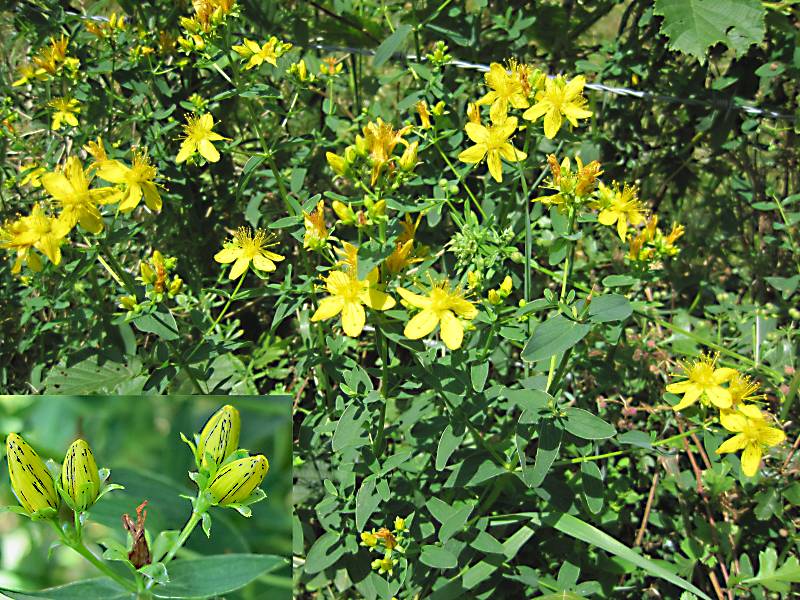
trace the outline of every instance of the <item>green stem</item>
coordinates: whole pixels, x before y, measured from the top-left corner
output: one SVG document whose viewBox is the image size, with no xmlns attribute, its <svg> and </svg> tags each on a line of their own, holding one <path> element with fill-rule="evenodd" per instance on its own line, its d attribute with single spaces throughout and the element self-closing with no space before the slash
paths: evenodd
<svg viewBox="0 0 800 600">
<path fill-rule="evenodd" d="M 562 303 L 566 295 L 567 284 L 571 273 L 575 248 L 575 242 L 572 240 L 568 240 L 569 244 L 569 250 L 565 260 L 561 280 L 561 286 L 559 298 L 559 304 Z M 548 392 L 552 389 L 556 366 L 556 356 L 554 355 L 551 357 L 546 388 Z M 576 218 L 576 210 L 572 208 L 569 215 L 569 235 L 573 234 Z"/>
<path fill-rule="evenodd" d="M 438 140 L 431 138 L 431 142 L 437 150 L 446 163 L 448 167 L 454 174 L 457 178 L 460 186 L 464 188 L 467 193 L 484 220 L 486 220 L 487 216 L 477 199 L 465 182 L 462 175 L 456 170 L 447 156 L 442 150 L 438 144 Z"/>
<path fill-rule="evenodd" d="M 380 412 L 378 426 L 373 447 L 374 454 L 378 459 L 382 455 L 385 437 L 385 423 L 388 400 L 389 380 L 388 357 L 388 351 L 387 340 L 382 331 L 378 322 L 375 326 L 376 347 L 377 346 L 381 357 L 382 369 L 380 393 L 382 402 Z"/>
<path fill-rule="evenodd" d="M 180 533 L 178 538 L 165 556 L 162 562 L 165 564 L 172 560 L 177 552 L 185 543 L 195 528 L 202 518 L 201 514 L 193 511 L 191 516 Z"/>
</svg>

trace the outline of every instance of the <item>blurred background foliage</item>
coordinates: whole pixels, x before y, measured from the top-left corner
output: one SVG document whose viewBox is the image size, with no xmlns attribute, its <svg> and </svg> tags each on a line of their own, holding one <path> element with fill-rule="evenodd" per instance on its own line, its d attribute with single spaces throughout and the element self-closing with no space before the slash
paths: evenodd
<svg viewBox="0 0 800 600">
<path fill-rule="evenodd" d="M 241 447 L 268 457 L 270 469 L 264 483 L 268 498 L 253 508 L 253 517 L 246 519 L 233 510 L 212 509 L 212 536 L 209 540 L 198 527 L 177 558 L 229 553 L 271 554 L 288 557 L 291 549 L 291 426 L 288 397 L 162 397 L 122 396 L 108 397 L 0 396 L 0 434 L 15 432 L 22 434 L 44 460 L 62 461 L 65 450 L 77 436 L 89 441 L 99 466 L 111 468 L 111 481 L 126 486 L 105 496 L 91 510 L 85 537 L 97 553 L 94 541 L 108 536 L 125 543 L 127 538 L 122 526 L 122 514 L 130 514 L 135 521 L 137 506 L 148 500 L 146 528 L 152 539 L 163 529 L 181 530 L 192 510 L 189 502 L 178 494 L 192 494 L 187 472 L 195 467 L 191 451 L 180 439 L 181 431 L 188 437 L 200 430 L 208 417 L 224 404 L 232 404 L 242 413 Z M 48 527 L 11 513 L 0 514 L 0 586 L 21 590 L 34 590 L 97 576 L 95 568 L 68 548 L 49 549 L 56 537 Z M 289 565 L 263 577 L 229 597 L 245 600 L 291 597 Z M 15 504 L 4 460 L 0 480 L 0 504 Z"/>
</svg>

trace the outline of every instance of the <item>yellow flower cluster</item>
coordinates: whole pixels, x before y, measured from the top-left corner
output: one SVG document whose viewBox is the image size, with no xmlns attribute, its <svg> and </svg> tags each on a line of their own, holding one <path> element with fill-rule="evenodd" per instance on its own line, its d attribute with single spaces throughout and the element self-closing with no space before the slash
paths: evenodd
<svg viewBox="0 0 800 600">
<path fill-rule="evenodd" d="M 723 427 L 735 435 L 721 444 L 716 452 L 720 454 L 743 450 L 741 459 L 742 471 L 746 476 L 752 477 L 757 473 L 764 450 L 783 442 L 786 436 L 783 431 L 769 425 L 775 419 L 755 404 L 765 397 L 757 394 L 760 384 L 730 367 L 717 367 L 718 355 L 701 355 L 698 359 L 682 364 L 685 380 L 669 384 L 666 388 L 667 392 L 682 395 L 681 401 L 672 408 L 676 411 L 684 410 L 699 401 L 706 406 L 712 406 L 719 410 L 719 418 Z"/>
<path fill-rule="evenodd" d="M 371 552 L 383 553 L 382 558 L 376 558 L 371 563 L 371 567 L 382 575 L 386 574 L 392 576 L 399 561 L 394 556 L 405 553 L 405 537 L 408 531 L 405 519 L 396 516 L 393 530 L 383 527 L 377 530 L 365 531 L 360 534 L 361 541 L 360 545 L 367 548 Z"/>
<path fill-rule="evenodd" d="M 662 259 L 676 255 L 680 250 L 674 243 L 685 234 L 685 226 L 673 223 L 671 231 L 667 234 L 663 233 L 658 226 L 658 219 L 656 215 L 652 215 L 647 221 L 646 225 L 637 235 L 630 238 L 629 243 L 629 250 L 627 257 L 631 262 L 653 267 Z"/>
<path fill-rule="evenodd" d="M 474 145 L 459 154 L 459 160 L 469 164 L 476 164 L 486 158 L 490 175 L 498 182 L 502 181 L 502 158 L 511 163 L 522 162 L 527 158 L 526 153 L 515 148 L 511 140 L 518 127 L 518 117 L 508 115 L 510 109 L 524 110 L 521 117 L 534 123 L 544 116 L 544 135 L 551 140 L 556 136 L 565 118 L 573 126 L 577 126 L 579 120 L 590 118 L 593 113 L 585 108 L 587 102 L 583 96 L 585 80 L 581 75 L 567 82 L 562 76 L 547 78 L 542 72 L 527 65 L 511 60 L 506 67 L 498 63 L 491 63 L 489 71 L 485 75 L 485 83 L 490 90 L 474 104 L 470 103 L 468 107 L 469 122 L 465 125 L 465 131 Z M 490 125 L 486 126 L 481 123 L 480 107 L 484 105 L 490 105 Z"/>
<path fill-rule="evenodd" d="M 68 38 L 64 34 L 58 39 L 50 38 L 50 44 L 40 49 L 32 59 L 32 63 L 24 63 L 18 67 L 19 78 L 13 82 L 12 86 L 16 87 L 32 83 L 38 80 L 45 80 L 60 74 L 74 75 L 78 70 L 80 63 L 79 59 L 67 55 Z"/>
<path fill-rule="evenodd" d="M 244 38 L 242 45 L 233 46 L 233 50 L 244 60 L 248 61 L 244 68 L 247 70 L 260 66 L 265 62 L 277 67 L 277 59 L 290 50 L 293 44 L 281 42 L 274 36 L 262 45 L 252 40 Z"/>
<path fill-rule="evenodd" d="M 104 223 L 98 206 L 119 203 L 119 212 L 131 212 L 144 196 L 147 207 L 156 212 L 161 209 L 161 197 L 156 183 L 157 171 L 150 163 L 145 151 L 134 149 L 132 166 L 128 167 L 121 162 L 107 159 L 102 139 L 87 145 L 86 151 L 96 160 L 88 169 L 84 169 L 79 157 L 70 156 L 62 169 L 42 174 L 40 168 L 32 170 L 28 182 L 35 186 L 42 185 L 58 209 L 58 215 L 50 215 L 41 204 L 34 205 L 30 214 L 5 223 L 0 229 L 0 248 L 16 251 L 16 260 L 11 272 L 20 273 L 23 263 L 36 272 L 42 269 L 41 259 L 32 250 L 37 250 L 57 266 L 61 260 L 61 245 L 72 229 L 77 226 L 93 234 L 98 234 L 104 229 Z M 95 175 L 117 186 L 91 187 Z"/>
</svg>

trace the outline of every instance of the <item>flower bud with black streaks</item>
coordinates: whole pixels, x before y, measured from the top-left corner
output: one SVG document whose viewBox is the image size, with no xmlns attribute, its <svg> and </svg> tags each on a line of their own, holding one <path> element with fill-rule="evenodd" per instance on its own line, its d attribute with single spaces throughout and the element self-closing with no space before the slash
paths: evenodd
<svg viewBox="0 0 800 600">
<path fill-rule="evenodd" d="M 240 503 L 248 499 L 262 482 L 269 469 L 269 463 L 265 456 L 259 455 L 237 460 L 226 465 L 219 470 L 210 485 L 209 491 L 215 503 L 223 506 Z"/>
<path fill-rule="evenodd" d="M 219 465 L 238 448 L 240 429 L 240 415 L 238 410 L 230 405 L 225 405 L 209 418 L 200 434 L 197 447 L 199 461 L 204 466 L 208 466 L 206 453 L 210 454 L 212 461 Z"/>
<path fill-rule="evenodd" d="M 35 515 L 44 511 L 55 513 L 59 505 L 59 499 L 52 476 L 39 456 L 20 436 L 11 432 L 6 438 L 6 446 L 8 465 L 12 489 L 22 507 L 31 515 Z"/>
<path fill-rule="evenodd" d="M 99 472 L 92 452 L 87 442 L 79 438 L 70 447 L 67 452 L 62 466 L 61 479 L 61 487 L 72 502 L 72 508 L 78 513 L 83 512 L 92 506 L 97 499 L 100 489 L 100 481 Z"/>
</svg>

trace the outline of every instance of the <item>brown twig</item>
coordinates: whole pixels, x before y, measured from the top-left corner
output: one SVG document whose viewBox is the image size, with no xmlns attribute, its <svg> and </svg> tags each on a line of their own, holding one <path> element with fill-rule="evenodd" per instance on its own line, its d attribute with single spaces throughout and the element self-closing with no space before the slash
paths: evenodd
<svg viewBox="0 0 800 600">
<path fill-rule="evenodd" d="M 782 471 L 786 469 L 789 463 L 794 455 L 800 447 L 800 436 L 799 434 L 791 448 L 784 462 L 781 467 Z"/>
<path fill-rule="evenodd" d="M 654 474 L 650 489 L 641 524 L 637 533 L 634 544 L 634 548 L 640 545 L 642 541 L 649 518 L 650 513 L 659 479 L 659 472 L 657 469 Z"/>
</svg>

